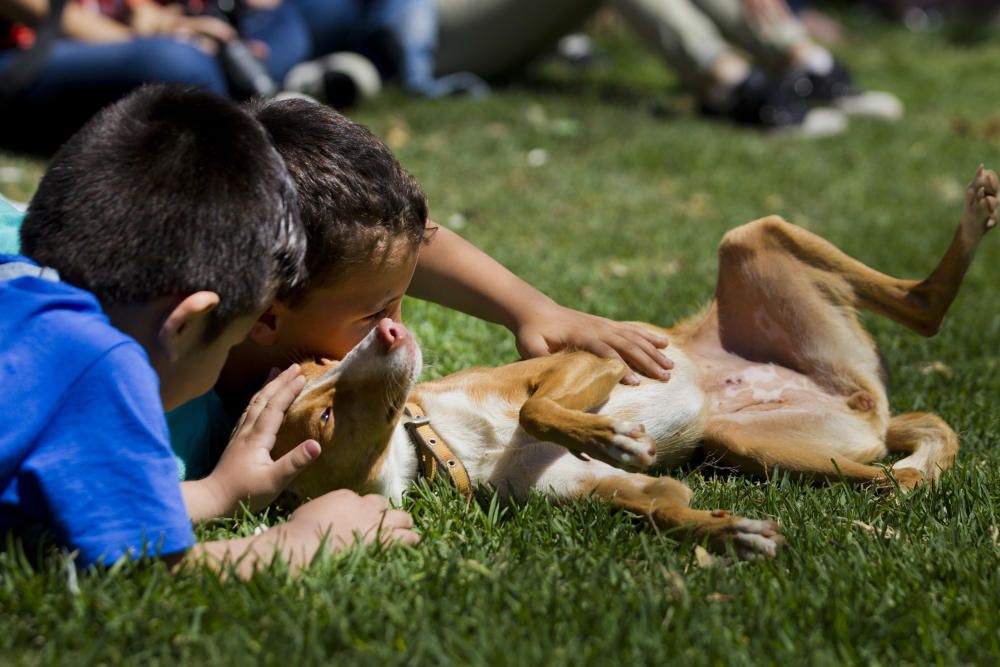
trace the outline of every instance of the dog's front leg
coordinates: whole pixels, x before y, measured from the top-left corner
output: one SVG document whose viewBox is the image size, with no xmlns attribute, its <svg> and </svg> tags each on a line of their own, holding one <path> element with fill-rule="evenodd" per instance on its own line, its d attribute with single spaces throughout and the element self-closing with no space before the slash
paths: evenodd
<svg viewBox="0 0 1000 667">
<path fill-rule="evenodd" d="M 675 532 L 698 541 L 705 541 L 713 551 L 724 553 L 731 547 L 742 558 L 756 558 L 775 555 L 784 542 L 779 526 L 775 521 L 749 519 L 732 515 L 722 510 L 707 511 L 689 508 L 691 491 L 685 484 L 668 477 L 651 477 L 646 475 L 621 473 L 594 479 L 591 486 L 591 495 L 613 506 L 647 517 L 656 528 Z"/>
<path fill-rule="evenodd" d="M 552 363 L 531 381 L 530 395 L 521 408 L 519 420 L 522 428 L 536 438 L 562 445 L 575 453 L 589 456 L 615 466 L 631 470 L 649 468 L 655 461 L 656 451 L 655 442 L 646 435 L 642 425 L 586 412 L 599 406 L 607 400 L 611 392 L 627 372 L 627 366 L 621 361 L 601 358 L 584 351 L 551 357 Z"/>
</svg>

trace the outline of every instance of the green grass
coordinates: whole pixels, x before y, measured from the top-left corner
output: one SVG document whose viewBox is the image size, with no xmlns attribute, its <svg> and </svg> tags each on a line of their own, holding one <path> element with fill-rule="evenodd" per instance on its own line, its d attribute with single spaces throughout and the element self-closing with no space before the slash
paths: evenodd
<svg viewBox="0 0 1000 667">
<path fill-rule="evenodd" d="M 866 318 L 892 369 L 894 411 L 933 410 L 959 431 L 962 447 L 956 466 L 938 485 L 897 501 L 845 486 L 719 477 L 700 469 L 677 472 L 695 489 L 694 504 L 781 520 L 788 546 L 776 560 L 700 569 L 692 548 L 592 503 L 556 508 L 539 497 L 522 506 L 498 507 L 486 493 L 471 507 L 447 489 L 417 494 L 408 501 L 425 539 L 418 549 L 346 554 L 323 561 L 297 580 L 276 569 L 241 585 L 198 572 L 172 578 L 161 567 L 127 566 L 73 580 L 61 559 L 50 556 L 31 566 L 12 551 L 0 555 L 0 661 L 15 664 L 438 664 L 993 664 L 1000 653 L 1000 466 L 997 462 L 1000 318 L 1000 238 L 987 238 L 942 334 L 926 341 L 876 317 Z M 979 162 L 1000 167 L 1000 139 L 995 70 L 1000 44 L 994 35 L 969 47 L 945 32 L 914 36 L 888 26 L 857 21 L 845 56 L 864 85 L 896 91 L 908 106 L 905 120 L 895 126 L 856 120 L 847 136 L 811 142 L 769 138 L 696 118 L 671 76 L 615 27 L 599 31 L 610 58 L 606 68 L 582 73 L 547 64 L 486 101 L 420 101 L 389 95 L 356 115 L 389 141 L 429 193 L 432 213 L 565 305 L 613 317 L 668 323 L 695 310 L 712 293 L 718 238 L 732 226 L 774 211 L 825 236 L 867 263 L 892 274 L 918 276 L 929 269 L 953 233 L 963 187 Z M 474 364 L 499 364 L 516 358 L 506 331 L 430 305 L 409 301 L 406 317 L 428 354 L 431 378 Z M 41 165 L 2 157 L 0 166 L 19 165 L 25 175 L 0 187 L 7 195 L 28 198 Z M 240 521 L 202 527 L 202 536 L 240 533 L 254 524 Z M 532 168 L 525 157 L 533 148 L 546 150 L 546 164 Z"/>
</svg>

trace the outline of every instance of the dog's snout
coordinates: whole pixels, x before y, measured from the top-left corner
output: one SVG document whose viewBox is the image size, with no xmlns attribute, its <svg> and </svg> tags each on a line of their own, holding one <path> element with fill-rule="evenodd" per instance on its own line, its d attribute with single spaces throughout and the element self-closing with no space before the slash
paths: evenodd
<svg viewBox="0 0 1000 667">
<path fill-rule="evenodd" d="M 387 352 L 392 350 L 406 343 L 409 337 L 407 329 L 400 323 L 396 322 L 389 318 L 384 318 L 379 322 L 377 327 L 379 338 L 383 344 Z"/>
</svg>

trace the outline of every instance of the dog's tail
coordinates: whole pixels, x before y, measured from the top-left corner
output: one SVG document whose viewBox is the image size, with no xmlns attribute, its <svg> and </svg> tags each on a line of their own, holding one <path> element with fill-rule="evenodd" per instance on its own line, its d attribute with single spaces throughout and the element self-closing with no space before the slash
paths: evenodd
<svg viewBox="0 0 1000 667">
<path fill-rule="evenodd" d="M 893 417 L 890 421 L 886 437 L 886 444 L 890 452 L 906 453 L 910 455 L 892 464 L 894 469 L 908 468 L 920 470 L 925 480 L 936 480 L 942 471 L 951 467 L 958 450 L 958 437 L 952 428 L 940 417 L 931 413 L 909 413 Z"/>
</svg>

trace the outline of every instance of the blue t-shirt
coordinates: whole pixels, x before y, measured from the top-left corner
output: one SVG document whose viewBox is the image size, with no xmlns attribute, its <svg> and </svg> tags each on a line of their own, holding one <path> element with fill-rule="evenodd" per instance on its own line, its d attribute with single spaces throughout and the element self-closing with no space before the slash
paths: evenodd
<svg viewBox="0 0 1000 667">
<path fill-rule="evenodd" d="M 193 532 L 182 497 L 159 394 L 158 378 L 144 350 L 135 340 L 112 327 L 92 294 L 39 274 L 9 277 L 15 262 L 34 264 L 22 257 L 0 256 L 0 387 L 0 532 L 45 526 L 67 547 L 79 551 L 79 563 L 86 566 L 100 561 L 109 564 L 128 554 L 168 554 L 184 551 L 194 544 Z"/>
<path fill-rule="evenodd" d="M 234 422 L 224 410 L 218 397 L 214 392 L 210 392 L 168 413 L 167 418 L 171 444 L 175 456 L 179 480 L 200 479 L 211 472 L 225 445 Z M 19 230 L 25 214 L 0 197 L 0 254 L 19 254 Z"/>
</svg>

